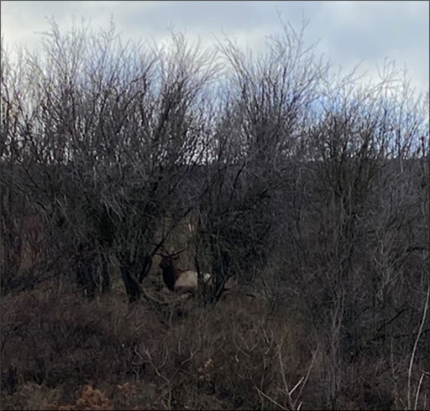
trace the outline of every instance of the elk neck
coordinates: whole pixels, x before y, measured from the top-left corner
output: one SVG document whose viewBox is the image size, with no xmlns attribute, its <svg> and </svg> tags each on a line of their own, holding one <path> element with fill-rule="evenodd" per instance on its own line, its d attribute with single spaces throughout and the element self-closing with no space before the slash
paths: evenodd
<svg viewBox="0 0 430 411">
<path fill-rule="evenodd" d="M 170 266 L 162 268 L 163 278 L 164 282 L 168 288 L 169 290 L 174 291 L 174 286 L 177 278 L 179 274 L 176 268 L 172 265 L 170 265 Z"/>
</svg>

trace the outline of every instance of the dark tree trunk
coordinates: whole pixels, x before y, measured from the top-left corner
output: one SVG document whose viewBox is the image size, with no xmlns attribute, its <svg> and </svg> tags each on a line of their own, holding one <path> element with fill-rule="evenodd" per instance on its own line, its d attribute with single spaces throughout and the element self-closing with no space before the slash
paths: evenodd
<svg viewBox="0 0 430 411">
<path fill-rule="evenodd" d="M 137 301 L 142 297 L 143 291 L 138 279 L 141 276 L 136 276 L 135 273 L 138 272 L 139 264 L 137 261 L 132 261 L 129 255 L 122 254 L 119 257 L 121 275 L 126 291 L 130 303 Z"/>
<path fill-rule="evenodd" d="M 102 254 L 101 259 L 101 289 L 102 293 L 109 293 L 111 289 L 110 273 L 109 268 L 109 264 L 108 257 L 104 254 Z"/>
<path fill-rule="evenodd" d="M 94 266 L 95 256 L 94 249 L 88 244 L 81 244 L 79 248 L 79 252 L 76 270 L 77 284 L 80 289 L 84 291 L 85 296 L 91 299 L 95 297 L 96 289 L 96 283 L 94 273 Z"/>
</svg>

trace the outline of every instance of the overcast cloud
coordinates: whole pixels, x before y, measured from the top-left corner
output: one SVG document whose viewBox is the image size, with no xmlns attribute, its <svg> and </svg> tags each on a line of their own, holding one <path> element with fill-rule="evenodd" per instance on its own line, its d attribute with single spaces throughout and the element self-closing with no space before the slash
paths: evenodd
<svg viewBox="0 0 430 411">
<path fill-rule="evenodd" d="M 305 38 L 309 45 L 319 40 L 318 53 L 322 53 L 347 69 L 364 60 L 363 69 L 369 70 L 370 75 L 375 75 L 377 64 L 381 65 L 385 58 L 396 60 L 398 66 L 408 68 L 414 86 L 420 91 L 429 89 L 429 1 L 360 2 L 338 1 L 313 2 L 290 1 L 286 2 L 274 1 L 132 1 L 84 1 L 1 1 L 1 27 L 2 35 L 8 44 L 25 43 L 32 48 L 42 36 L 38 33 L 48 30 L 47 17 L 54 17 L 61 29 L 67 30 L 72 25 L 72 17 L 90 19 L 94 29 L 107 28 L 112 17 L 117 29 L 124 38 L 161 39 L 170 37 L 167 27 L 173 24 L 176 31 L 185 31 L 191 37 L 200 37 L 205 45 L 214 42 L 214 34 L 221 39 L 222 33 L 253 49 L 261 49 L 266 37 L 280 32 L 281 28 L 277 13 L 278 9 L 284 20 L 289 21 L 295 28 L 300 29 L 303 17 L 309 20 Z"/>
</svg>

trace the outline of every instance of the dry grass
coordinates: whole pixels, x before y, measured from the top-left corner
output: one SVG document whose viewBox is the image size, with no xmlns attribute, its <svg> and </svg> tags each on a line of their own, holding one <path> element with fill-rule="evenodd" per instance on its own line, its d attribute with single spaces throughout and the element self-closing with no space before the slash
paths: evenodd
<svg viewBox="0 0 430 411">
<path fill-rule="evenodd" d="M 222 300 L 214 310 L 200 308 L 194 299 L 157 308 L 144 300 L 129 306 L 120 292 L 91 301 L 64 290 L 63 295 L 46 288 L 4 296 L 1 301 L 2 317 L 1 351 L 2 385 L 2 409 L 106 410 L 193 409 L 316 409 L 324 406 L 322 391 L 324 385 L 325 371 L 324 353 L 310 332 L 287 309 L 270 316 L 263 298 L 251 298 L 244 293 L 237 292 Z M 353 370 L 349 364 L 349 378 L 352 382 L 347 392 L 339 394 L 343 404 L 351 409 L 379 409 L 393 406 L 393 393 L 386 382 L 388 370 L 381 370 L 377 376 L 371 364 L 357 364 Z M 359 378 L 352 372 L 361 373 Z"/>
<path fill-rule="evenodd" d="M 9 409 L 42 409 L 49 403 L 57 403 L 64 407 L 77 407 L 57 409 L 85 409 L 89 402 L 95 406 L 133 409 L 137 406 L 155 406 L 164 409 L 188 407 L 193 408 L 227 408 L 254 407 L 261 402 L 256 388 L 265 391 L 273 390 L 276 379 L 276 347 L 284 340 L 283 350 L 295 370 L 301 368 L 293 341 L 298 331 L 287 320 L 275 327 L 272 319 L 266 318 L 264 301 L 246 298 L 239 300 L 227 299 L 214 310 L 202 309 L 192 300 L 166 307 L 160 312 L 144 302 L 130 306 L 115 296 L 103 297 L 98 301 L 89 301 L 68 292 L 62 295 L 44 290 L 5 296 L 2 300 L 2 364 L 4 389 L 9 385 L 5 372 L 11 367 L 17 367 L 16 393 L 8 396 L 6 388 L 2 391 L 3 405 Z M 76 395 L 87 385 L 95 388 L 85 388 L 80 400 L 75 401 Z M 103 385 L 106 395 L 99 390 Z"/>
</svg>

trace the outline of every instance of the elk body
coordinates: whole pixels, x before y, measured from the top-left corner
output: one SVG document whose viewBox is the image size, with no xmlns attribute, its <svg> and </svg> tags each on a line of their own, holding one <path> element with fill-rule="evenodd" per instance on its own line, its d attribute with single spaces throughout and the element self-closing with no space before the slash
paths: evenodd
<svg viewBox="0 0 430 411">
<path fill-rule="evenodd" d="M 176 263 L 179 258 L 179 254 L 182 250 L 174 254 L 161 254 L 161 261 L 159 265 L 162 270 L 162 274 L 164 282 L 169 290 L 177 292 L 190 292 L 198 290 L 198 273 L 191 270 L 181 270 L 177 268 Z M 210 282 L 211 276 L 210 274 L 203 274 L 203 282 L 207 284 Z"/>
</svg>

